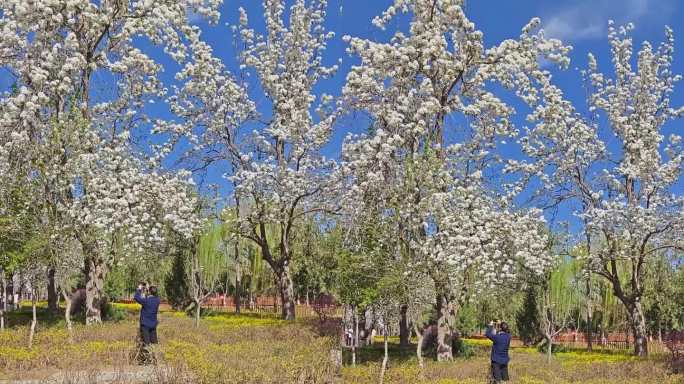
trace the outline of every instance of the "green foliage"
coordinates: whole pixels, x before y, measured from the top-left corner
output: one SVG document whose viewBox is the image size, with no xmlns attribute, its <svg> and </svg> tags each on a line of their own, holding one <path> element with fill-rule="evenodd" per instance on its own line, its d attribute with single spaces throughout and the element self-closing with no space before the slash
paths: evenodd
<svg viewBox="0 0 684 384">
<path fill-rule="evenodd" d="M 105 294 L 108 299 L 112 301 L 117 301 L 125 297 L 127 293 L 128 281 L 130 277 L 125 268 L 113 268 L 107 275 L 107 279 L 105 280 L 104 289 Z"/>
<path fill-rule="evenodd" d="M 103 314 L 103 319 L 107 321 L 113 321 L 115 322 L 123 320 L 128 316 L 125 309 L 115 305 L 111 303 L 107 303 L 104 307 Z"/>
<path fill-rule="evenodd" d="M 371 301 L 375 295 L 373 291 L 375 280 L 372 266 L 367 263 L 367 259 L 364 255 L 348 252 L 341 252 L 339 260 L 339 267 L 336 272 L 337 278 L 337 295 L 341 302 L 358 307 L 363 303 Z"/>
<path fill-rule="evenodd" d="M 187 264 L 185 253 L 181 250 L 175 250 L 170 271 L 168 272 L 164 282 L 165 296 L 172 307 L 177 310 L 180 310 L 186 307 L 191 301 L 188 287 Z"/>
<path fill-rule="evenodd" d="M 475 306 L 471 304 L 467 304 L 460 308 L 456 321 L 456 329 L 460 332 L 462 336 L 468 336 L 474 333 L 478 328 L 479 323 L 477 313 Z"/>
<path fill-rule="evenodd" d="M 453 352 L 456 357 L 466 358 L 470 358 L 474 356 L 476 352 L 475 347 L 471 344 L 467 343 L 463 338 L 456 338 L 454 341 Z"/>
<path fill-rule="evenodd" d="M 538 342 L 541 338 L 540 331 L 540 324 L 537 299 L 537 291 L 533 285 L 531 285 L 526 289 L 523 304 L 516 314 L 516 320 L 518 335 L 526 346 L 532 345 Z"/>
</svg>

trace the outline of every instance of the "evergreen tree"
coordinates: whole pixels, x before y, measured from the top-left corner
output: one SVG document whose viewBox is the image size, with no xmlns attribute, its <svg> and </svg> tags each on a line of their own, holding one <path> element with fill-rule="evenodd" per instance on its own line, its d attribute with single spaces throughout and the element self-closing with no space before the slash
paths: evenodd
<svg viewBox="0 0 684 384">
<path fill-rule="evenodd" d="M 167 275 L 164 285 L 168 301 L 174 310 L 182 310 L 188 306 L 191 301 L 188 288 L 188 280 L 186 266 L 185 254 L 182 249 L 178 249 L 175 253 L 171 269 Z"/>
<path fill-rule="evenodd" d="M 534 286 L 530 285 L 526 290 L 523 304 L 516 315 L 516 322 L 518 331 L 520 338 L 526 346 L 534 345 L 540 338 L 540 323 L 538 315 L 538 310 L 536 294 L 537 293 Z"/>
</svg>

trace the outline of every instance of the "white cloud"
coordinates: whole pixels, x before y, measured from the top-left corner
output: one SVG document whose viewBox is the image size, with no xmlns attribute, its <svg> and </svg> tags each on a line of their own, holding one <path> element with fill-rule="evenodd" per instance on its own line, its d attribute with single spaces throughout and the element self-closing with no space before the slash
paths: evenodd
<svg viewBox="0 0 684 384">
<path fill-rule="evenodd" d="M 613 19 L 618 25 L 632 22 L 638 25 L 642 22 L 655 23 L 660 29 L 668 20 L 669 16 L 676 4 L 677 0 L 576 0 L 569 6 L 548 12 L 542 27 L 547 36 L 569 41 L 601 38 L 605 37 L 608 19 Z"/>
</svg>

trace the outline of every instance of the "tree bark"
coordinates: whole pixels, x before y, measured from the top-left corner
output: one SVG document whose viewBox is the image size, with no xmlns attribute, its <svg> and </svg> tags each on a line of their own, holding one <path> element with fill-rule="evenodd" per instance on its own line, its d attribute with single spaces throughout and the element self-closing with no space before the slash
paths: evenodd
<svg viewBox="0 0 684 384">
<path fill-rule="evenodd" d="M 647 336 L 647 332 L 645 319 L 640 301 L 636 300 L 630 309 L 630 321 L 634 337 L 634 352 L 636 356 L 644 357 L 648 355 Z"/>
<path fill-rule="evenodd" d="M 282 309 L 281 313 L 283 320 L 295 320 L 296 315 L 294 297 L 294 287 L 289 270 L 289 266 L 286 261 L 283 266 L 277 271 L 277 281 L 280 293 Z"/>
<path fill-rule="evenodd" d="M 379 383 L 382 384 L 384 383 L 384 378 L 387 367 L 388 359 L 388 333 L 387 320 L 383 318 L 384 328 L 383 326 L 384 346 L 384 356 L 382 364 Z"/>
<path fill-rule="evenodd" d="M 367 346 L 374 344 L 374 337 L 373 339 L 374 332 L 374 328 L 376 321 L 376 315 L 372 307 L 368 306 L 364 312 L 364 341 L 362 345 Z"/>
<path fill-rule="evenodd" d="M 58 301 L 57 303 L 58 298 L 56 286 L 55 281 L 55 269 L 51 267 L 47 272 L 47 281 L 48 279 L 47 288 L 47 298 L 48 310 L 53 314 L 58 313 Z"/>
<path fill-rule="evenodd" d="M 417 341 L 416 354 L 419 366 L 421 373 L 424 367 L 424 363 L 422 355 L 423 336 L 423 332 L 421 332 L 417 323 L 418 322 L 414 322 L 414 329 L 417 337 Z"/>
<path fill-rule="evenodd" d="M 37 322 L 37 312 L 36 307 L 37 295 L 37 291 L 34 285 L 32 283 L 31 292 L 32 318 L 29 335 L 28 348 L 31 349 L 33 344 Z"/>
<path fill-rule="evenodd" d="M 87 277 L 86 286 L 86 325 L 98 324 L 102 324 L 102 310 L 105 304 L 104 287 L 104 280 L 107 273 L 107 268 L 104 262 L 101 260 L 90 250 L 87 254 L 86 265 Z"/>
<path fill-rule="evenodd" d="M 400 339 L 400 348 L 404 349 L 408 349 L 409 345 L 409 341 L 410 333 L 408 324 L 407 315 L 408 306 L 404 304 L 400 308 L 400 319 L 399 323 Z"/>
<path fill-rule="evenodd" d="M 352 343 L 352 366 L 355 367 L 356 365 L 356 349 L 359 343 L 359 331 L 358 316 L 356 306 L 353 305 L 351 306 L 354 326 L 354 331 Z"/>
<path fill-rule="evenodd" d="M 0 295 L 0 301 L 1 299 L 0 308 L 0 331 L 4 331 L 5 327 L 5 314 L 7 310 L 7 293 L 6 278 L 4 269 L 0 267 L 0 284 L 2 289 L 2 293 Z"/>
<path fill-rule="evenodd" d="M 73 335 L 73 326 L 71 320 L 72 300 L 66 288 L 62 286 L 62 294 L 64 298 L 65 302 L 65 321 L 66 325 L 69 335 L 69 342 L 72 343 L 74 342 Z"/>
<path fill-rule="evenodd" d="M 241 309 L 241 272 L 239 258 L 239 245 L 236 240 L 234 247 L 236 267 L 236 273 L 235 294 L 234 298 L 235 304 L 235 312 L 240 315 Z"/>
<path fill-rule="evenodd" d="M 13 310 L 16 310 L 20 309 L 21 284 L 21 275 L 17 272 L 12 273 L 12 298 Z"/>
<path fill-rule="evenodd" d="M 201 312 L 201 300 L 196 298 L 194 301 L 195 301 L 195 316 L 194 325 L 195 327 L 199 327 L 200 318 Z"/>
<path fill-rule="evenodd" d="M 239 255 L 239 236 L 235 242 L 234 247 L 236 267 L 236 274 L 235 297 L 235 301 L 236 313 L 239 314 L 240 312 L 241 302 L 240 298 L 241 294 L 241 273 Z M 240 223 L 240 199 L 238 194 L 236 192 L 235 196 L 235 200 L 236 204 L 235 209 L 237 223 Z"/>
<path fill-rule="evenodd" d="M 453 326 L 452 328 L 454 314 L 452 306 L 447 297 L 446 294 L 437 294 L 437 311 L 438 315 L 437 328 L 437 361 L 449 361 L 453 359 L 452 343 L 453 337 Z"/>
<path fill-rule="evenodd" d="M 593 310 L 591 300 L 591 271 L 589 271 L 587 280 L 586 284 L 587 296 L 587 320 L 586 318 L 587 324 L 587 349 L 590 353 L 593 349 L 593 340 L 592 317 L 592 312 Z"/>
</svg>

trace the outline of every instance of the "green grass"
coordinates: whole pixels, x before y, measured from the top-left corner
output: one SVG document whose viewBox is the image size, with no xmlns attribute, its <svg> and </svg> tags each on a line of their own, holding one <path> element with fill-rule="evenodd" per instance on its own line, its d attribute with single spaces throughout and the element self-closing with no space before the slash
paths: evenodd
<svg viewBox="0 0 684 384">
<path fill-rule="evenodd" d="M 330 350 L 336 346 L 339 329 L 335 321 L 321 326 L 316 320 L 282 321 L 272 314 L 250 314 L 208 313 L 195 328 L 193 318 L 181 312 L 165 312 L 160 315 L 159 333 L 164 366 L 172 373 L 162 383 L 300 383 L 304 384 L 329 383 L 377 383 L 384 351 L 381 337 L 376 338 L 375 343 L 358 351 L 356 368 L 351 366 L 351 355 L 347 349 L 343 354 L 344 367 L 338 373 L 330 360 Z M 51 316 L 42 305 L 39 311 L 40 319 L 34 349 L 27 348 L 29 309 L 11 313 L 9 320 L 11 328 L 0 334 L 0 379 L 42 379 L 59 370 L 66 372 L 80 370 L 127 369 L 137 329 L 138 304 L 115 304 L 126 316 L 123 320 L 93 327 L 85 327 L 80 319 L 75 328 L 72 343 L 60 317 Z M 647 383 L 684 384 L 683 375 L 672 375 L 662 357 L 639 359 L 625 353 L 606 353 L 571 350 L 555 354 L 551 363 L 546 364 L 545 355 L 532 348 L 512 348 L 511 384 L 571 383 L 608 384 L 626 384 Z M 391 336 L 389 350 L 390 360 L 385 383 L 396 384 L 436 383 L 449 384 L 487 383 L 490 341 L 485 339 L 464 339 L 465 343 L 472 347 L 474 355 L 468 358 L 457 358 L 452 362 L 436 362 L 432 356 L 425 356 L 426 368 L 421 371 L 416 360 L 414 344 L 407 351 L 398 348 L 398 338 Z"/>
</svg>

